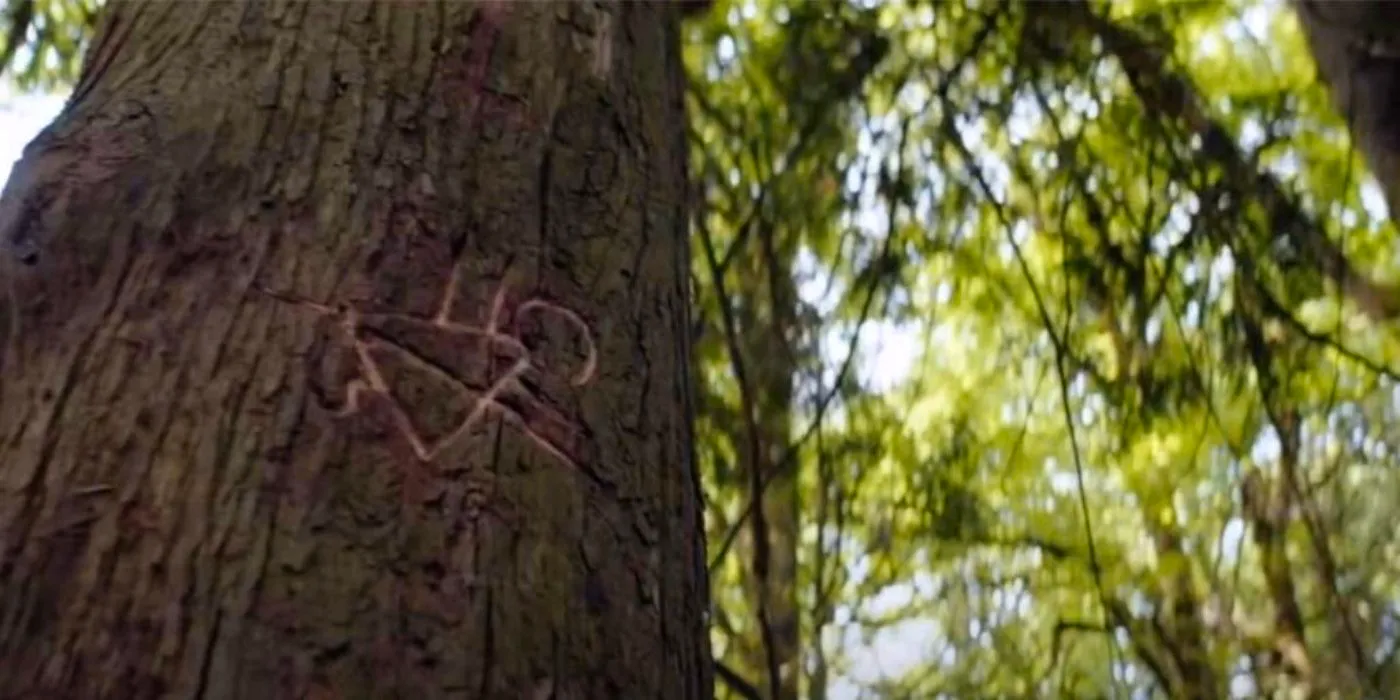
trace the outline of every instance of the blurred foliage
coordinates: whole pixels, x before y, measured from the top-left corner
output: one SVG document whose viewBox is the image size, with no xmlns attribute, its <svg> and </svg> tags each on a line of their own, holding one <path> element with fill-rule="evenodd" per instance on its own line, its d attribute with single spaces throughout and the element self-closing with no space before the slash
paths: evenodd
<svg viewBox="0 0 1400 700">
<path fill-rule="evenodd" d="M 94 29 L 100 2 L 96 0 L 6 0 L 0 25 L 3 29 L 3 42 L 0 46 L 0 70 L 9 84 L 28 91 L 47 91 L 70 86 L 76 80 L 88 39 Z"/>
<path fill-rule="evenodd" d="M 721 698 L 1061 698 L 1383 697 L 1400 683 L 1400 566 L 1391 515 L 1400 505 L 1396 330 L 1366 322 L 1329 281 L 1319 241 L 1343 250 L 1354 267 L 1383 280 L 1400 277 L 1394 230 L 1340 119 L 1332 112 L 1292 13 L 1280 0 L 1067 0 L 1056 3 L 792 0 L 722 0 L 685 27 L 693 164 L 699 195 L 694 228 L 699 453 L 705 477 Z M 6 75 L 27 89 L 71 83 L 95 5 L 85 0 L 10 1 Z"/>
<path fill-rule="evenodd" d="M 774 536 L 769 546 L 795 548 L 802 697 L 982 698 L 989 697 L 1380 697 L 1396 683 L 1397 559 L 1387 513 L 1400 504 L 1400 480 L 1394 470 L 1395 366 L 1400 350 L 1393 330 L 1364 322 L 1323 274 L 1329 246 L 1344 250 L 1352 266 L 1384 280 L 1397 276 L 1393 229 L 1340 120 L 1332 112 L 1292 13 L 1279 1 L 1034 3 L 796 2 L 723 2 L 687 32 L 695 169 L 704 192 L 695 257 L 704 384 L 699 447 L 706 467 L 716 599 L 716 648 L 728 697 L 769 697 L 773 663 L 765 654 L 763 620 L 743 593 L 753 586 L 752 483 L 742 467 L 744 396 L 732 368 L 773 361 L 772 347 L 725 338 L 723 301 L 745 307 L 764 276 L 787 276 L 797 291 L 789 310 L 766 310 L 804 350 L 787 368 L 795 390 L 785 410 L 800 513 L 793 542 Z M 750 266 L 715 277 L 705 247 L 735 247 Z M 786 255 L 763 258 L 764 234 L 764 230 Z"/>
</svg>

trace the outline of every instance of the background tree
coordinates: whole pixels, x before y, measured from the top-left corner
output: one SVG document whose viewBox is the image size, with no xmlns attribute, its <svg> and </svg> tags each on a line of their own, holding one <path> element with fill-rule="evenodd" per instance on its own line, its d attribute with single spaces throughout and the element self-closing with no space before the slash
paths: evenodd
<svg viewBox="0 0 1400 700">
<path fill-rule="evenodd" d="M 721 47 L 715 52 L 692 52 L 691 100 L 693 153 L 704 200 L 695 228 L 699 246 L 697 277 L 702 280 L 697 352 L 710 371 L 699 395 L 705 439 L 702 450 L 711 493 L 719 494 L 710 518 L 712 537 L 717 543 L 711 567 L 735 585 L 724 588 L 718 632 L 728 682 L 741 674 L 764 679 L 761 690 L 768 697 L 798 698 L 802 664 L 799 645 L 805 629 L 822 623 L 803 614 L 803 604 L 819 592 L 802 583 L 802 507 L 810 501 L 811 489 L 798 478 L 804 443 L 800 428 L 829 408 L 836 390 L 821 374 L 820 349 L 811 330 L 820 311 L 797 296 L 800 283 L 811 275 L 810 246 L 831 246 L 842 234 L 841 171 L 832 172 L 836 162 L 851 172 L 856 147 L 848 126 L 860 108 L 855 102 L 865 79 L 888 49 L 872 26 L 873 13 L 855 8 L 800 3 L 764 7 L 765 15 L 735 22 L 736 15 L 715 15 L 696 33 Z M 770 32 L 766 15 L 783 11 L 789 18 L 780 34 Z M 824 189 L 814 197 L 812 182 Z"/>
<path fill-rule="evenodd" d="M 1318 2 L 1314 0 L 1293 0 L 1289 5 L 1295 10 L 1317 64 L 1319 76 L 1329 85 L 1335 109 L 1343 116 L 1381 187 L 1392 212 L 1400 206 L 1400 141 L 1396 135 L 1395 86 L 1400 84 L 1400 29 L 1396 29 L 1400 11 L 1393 3 L 1371 0 L 1342 4 Z M 1393 297 L 1387 310 L 1392 315 L 1400 313 L 1400 292 L 1387 290 Z"/>
<path fill-rule="evenodd" d="M 0 398 L 0 691 L 7 697 L 710 697 L 702 530 L 690 448 L 683 88 L 675 4 L 138 2 L 107 3 L 66 107 L 27 147 L 0 200 L 9 326 Z M 53 54 L 61 3 L 10 12 L 34 56 Z"/>
</svg>

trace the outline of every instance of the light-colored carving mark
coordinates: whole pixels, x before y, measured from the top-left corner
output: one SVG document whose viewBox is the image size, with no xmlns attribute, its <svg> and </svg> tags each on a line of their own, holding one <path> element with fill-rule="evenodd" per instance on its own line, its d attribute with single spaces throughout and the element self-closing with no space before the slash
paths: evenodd
<svg viewBox="0 0 1400 700">
<path fill-rule="evenodd" d="M 355 356 L 359 375 L 345 384 L 345 404 L 335 415 L 345 418 L 358 412 L 368 395 L 382 399 L 396 428 L 422 462 L 430 462 L 476 426 L 489 412 L 495 412 L 522 432 L 539 447 L 570 466 L 579 467 L 576 458 L 546 437 L 528 418 L 500 401 L 508 394 L 557 423 L 572 423 L 542 401 L 521 380 L 526 372 L 538 368 L 527 345 L 504 325 L 507 309 L 507 284 L 499 285 L 483 328 L 452 321 L 453 301 L 458 286 L 459 266 L 454 265 L 437 312 L 429 319 L 403 314 L 388 313 L 366 314 L 350 307 L 336 308 L 310 300 L 261 288 L 262 292 L 278 300 L 296 305 L 335 320 Z M 395 398 L 372 353 L 377 349 L 389 349 L 417 368 L 455 385 L 463 397 L 480 393 L 466 417 L 444 436 L 432 442 L 420 435 L 402 404 Z M 363 332 L 367 323 L 390 320 L 458 336 L 484 339 L 484 361 L 489 362 L 496 347 L 503 347 L 515 358 L 509 369 L 483 389 L 474 388 L 406 347 Z M 572 386 L 584 386 L 596 374 L 597 352 L 590 327 L 578 313 L 542 299 L 529 299 L 515 307 L 513 317 L 516 322 L 527 313 L 552 314 L 571 325 L 584 341 L 584 365 L 568 379 Z"/>
<path fill-rule="evenodd" d="M 613 59 L 612 53 L 613 39 L 613 16 L 608 7 L 599 5 L 597 9 L 599 16 L 597 33 L 593 45 L 592 73 L 595 78 L 606 79 L 612 71 Z"/>
</svg>

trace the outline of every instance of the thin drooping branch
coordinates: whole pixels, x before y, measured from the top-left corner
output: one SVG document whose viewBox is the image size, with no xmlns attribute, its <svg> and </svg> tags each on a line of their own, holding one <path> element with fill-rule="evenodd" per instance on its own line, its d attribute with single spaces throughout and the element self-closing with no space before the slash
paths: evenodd
<svg viewBox="0 0 1400 700">
<path fill-rule="evenodd" d="M 0 51 L 0 71 L 8 70 L 13 73 L 12 63 L 17 52 L 24 43 L 24 38 L 32 26 L 35 12 L 35 0 L 18 0 L 5 10 L 6 18 L 10 25 L 3 47 Z"/>
<path fill-rule="evenodd" d="M 821 126 L 827 122 L 829 114 L 858 91 L 888 51 L 888 44 L 881 35 L 873 34 L 861 41 L 857 57 L 851 64 L 848 75 L 829 81 L 826 95 L 817 102 L 818 108 L 814 109 L 798 130 L 797 136 L 775 164 L 777 168 L 762 181 L 742 221 L 736 228 L 737 234 L 723 254 L 717 257 L 719 273 L 725 274 L 746 244 L 780 177 L 791 171 L 791 165 L 802 157 Z M 719 111 L 710 105 L 700 90 L 692 89 L 690 94 L 707 114 Z M 727 124 L 729 120 L 718 120 L 722 124 Z M 850 94 L 842 94 L 847 90 L 851 90 Z"/>
<path fill-rule="evenodd" d="M 791 442 L 764 481 L 765 485 L 795 467 L 799 453 L 821 425 L 853 368 L 861 334 L 871 315 L 876 294 L 886 276 L 879 273 L 890 267 L 894 251 L 894 206 L 892 201 L 887 235 L 880 252 L 864 271 L 857 275 L 857 279 L 867 279 L 866 293 L 861 305 L 846 355 L 839 368 L 829 390 L 818 399 L 813 416 L 801 434 Z M 972 39 L 968 48 L 942 76 L 935 93 L 945 98 L 954 81 L 967 65 L 980 54 L 982 48 L 1001 18 L 1004 6 L 999 5 L 983 17 L 982 25 Z M 753 513 L 753 503 L 739 516 L 728 533 L 723 537 L 711 558 L 710 571 L 714 571 L 730 550 L 742 526 Z"/>
<path fill-rule="evenodd" d="M 1240 196 L 1253 198 L 1270 212 L 1275 235 L 1285 237 L 1331 282 L 1364 313 L 1378 321 L 1400 316 L 1400 286 L 1374 281 L 1357 270 L 1337 243 L 1329 238 L 1320 222 L 1310 215 L 1274 176 L 1259 169 L 1240 149 L 1230 131 L 1209 113 L 1197 89 L 1188 78 L 1169 69 L 1164 53 L 1150 41 L 1128 27 L 1097 14 L 1085 0 L 1054 4 L 1054 10 L 1036 13 L 1037 22 L 1054 23 L 1071 31 L 1082 31 L 1098 38 L 1119 63 L 1146 111 L 1184 126 L 1201 142 L 1200 153 L 1225 171 L 1225 181 L 1233 184 Z"/>
<path fill-rule="evenodd" d="M 720 679 L 728 688 L 746 700 L 763 700 L 763 696 L 755 686 L 743 678 L 740 674 L 723 663 L 717 660 L 715 664 L 716 677 Z"/>
<path fill-rule="evenodd" d="M 1314 685 L 1315 664 L 1306 639 L 1305 623 L 1299 603 L 1294 571 L 1286 548 L 1286 535 L 1294 507 L 1292 490 L 1283 487 L 1280 479 L 1268 479 L 1259 470 L 1250 470 L 1241 486 L 1242 509 L 1259 554 L 1265 580 L 1274 609 L 1275 647 L 1284 673 L 1306 688 Z M 1297 452 L 1298 424 L 1296 411 L 1279 409 L 1277 380 L 1272 370 L 1273 354 L 1271 345 L 1255 315 L 1244 312 L 1235 315 L 1244 333 L 1266 411 L 1278 433 L 1283 459 L 1282 470 L 1288 470 Z M 1247 293 L 1242 299 L 1247 307 L 1251 300 Z"/>
<path fill-rule="evenodd" d="M 1282 501 L 1277 513 L 1267 511 L 1277 522 L 1261 524 L 1264 510 L 1259 507 L 1265 488 L 1247 481 L 1245 495 L 1253 498 L 1255 506 L 1246 510 L 1246 515 L 1254 521 L 1256 541 L 1265 531 L 1273 533 L 1269 544 L 1279 550 L 1275 557 L 1286 561 L 1284 530 L 1295 518 L 1304 525 L 1318 567 L 1316 574 L 1332 611 L 1337 642 L 1356 683 L 1366 683 L 1371 677 L 1371 662 L 1361 642 L 1347 602 L 1338 589 L 1339 567 L 1331 548 L 1329 537 L 1316 503 L 1302 484 L 1300 442 L 1297 411 L 1281 390 L 1269 343 L 1256 317 L 1262 316 L 1258 299 L 1246 294 L 1238 317 L 1246 333 L 1265 411 L 1280 436 L 1279 476 L 1269 488 L 1279 490 L 1273 497 Z M 1256 472 L 1250 477 L 1257 481 L 1262 477 Z M 1276 584 L 1270 581 L 1271 590 Z M 1269 561 L 1266 550 L 1265 563 Z"/>
<path fill-rule="evenodd" d="M 781 456 L 763 476 L 759 493 L 770 483 L 796 466 L 800 450 L 808 441 L 825 419 L 825 414 L 838 395 L 854 365 L 862 333 L 874 309 L 874 301 L 886 277 L 878 273 L 888 267 L 892 257 L 894 234 L 885 238 L 882 250 L 859 277 L 867 280 L 865 294 L 847 351 L 830 389 L 817 402 L 815 414 L 802 434 L 788 445 Z M 757 517 L 757 501 L 751 500 L 745 510 L 736 520 L 711 558 L 710 571 L 714 570 L 727 554 L 745 522 L 751 517 Z M 891 207 L 891 218 L 894 211 Z"/>
<path fill-rule="evenodd" d="M 1044 296 L 1041 292 L 1020 245 L 1014 235 L 1014 220 L 1006 206 L 997 195 L 979 166 L 977 156 L 966 143 L 950 115 L 945 115 L 942 131 L 966 163 L 968 173 L 983 197 L 990 205 L 1004 233 L 1033 298 L 1038 316 L 1054 351 L 1056 371 L 1059 379 L 1061 405 L 1069 438 L 1077 480 L 1079 501 L 1083 524 L 1085 528 L 1090 570 L 1102 606 L 1106 627 L 1111 621 L 1111 614 L 1094 536 L 1092 520 L 1085 483 L 1083 463 L 1070 402 L 1069 389 L 1070 381 L 1067 369 L 1068 352 L 1065 340 L 1058 332 Z M 1117 643 L 1112 637 L 1110 666 L 1117 665 Z M 1117 689 L 1116 684 L 1112 689 L 1116 698 Z"/>
<path fill-rule="evenodd" d="M 746 367 L 733 307 L 707 223 L 701 218 L 697 226 L 720 311 L 731 366 L 739 387 L 741 411 L 745 429 L 745 449 L 749 457 L 750 505 L 747 514 L 752 514 L 752 523 L 754 570 L 760 589 L 757 599 L 757 615 L 768 667 L 767 672 L 771 697 L 778 697 L 781 683 L 779 664 L 776 654 L 773 629 L 767 607 L 767 594 L 770 544 L 765 513 L 759 504 L 765 484 L 760 466 L 762 455 L 756 415 L 756 404 Z"/>
</svg>

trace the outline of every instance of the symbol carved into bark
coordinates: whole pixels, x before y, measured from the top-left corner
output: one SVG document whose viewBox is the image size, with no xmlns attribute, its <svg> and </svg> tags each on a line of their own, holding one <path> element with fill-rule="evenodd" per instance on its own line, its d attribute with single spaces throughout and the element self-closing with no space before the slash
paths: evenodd
<svg viewBox="0 0 1400 700">
<path fill-rule="evenodd" d="M 567 464 L 579 468 L 578 443 L 581 439 L 579 426 L 550 405 L 522 379 L 528 371 L 541 369 L 515 327 L 523 316 L 534 314 L 540 317 L 553 316 L 575 329 L 584 346 L 583 366 L 568 379 L 573 387 L 585 386 L 596 374 L 597 352 L 590 327 L 576 312 L 542 299 L 528 299 L 513 305 L 508 303 L 507 283 L 500 283 L 484 326 L 474 326 L 452 320 L 451 313 L 458 282 L 458 268 L 454 266 L 436 314 L 431 319 L 396 313 L 364 313 L 352 307 L 334 307 L 282 293 L 259 289 L 273 298 L 305 308 L 334 320 L 356 358 L 357 376 L 345 385 L 345 404 L 336 414 L 343 418 L 357 413 L 368 397 L 382 399 L 398 432 L 404 437 L 419 460 L 429 463 L 492 412 L 514 425 L 537 446 Z M 477 395 L 464 419 L 444 436 L 431 441 L 422 437 L 399 399 L 394 396 L 372 351 L 388 349 L 414 365 L 454 385 L 464 399 Z M 479 352 L 478 360 L 489 367 L 498 354 L 513 358 L 508 368 L 484 388 L 472 386 L 419 356 L 415 351 L 380 334 L 367 334 L 367 324 L 391 321 L 460 338 L 469 349 Z"/>
</svg>

